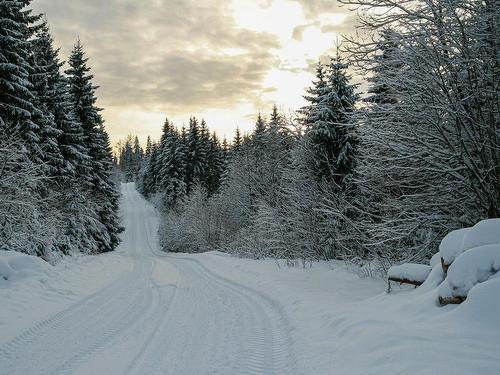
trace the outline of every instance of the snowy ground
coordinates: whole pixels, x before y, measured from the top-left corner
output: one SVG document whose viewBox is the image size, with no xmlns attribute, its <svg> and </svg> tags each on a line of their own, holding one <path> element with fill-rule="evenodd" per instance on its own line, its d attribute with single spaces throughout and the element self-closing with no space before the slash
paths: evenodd
<svg viewBox="0 0 500 375">
<path fill-rule="evenodd" d="M 476 288 L 461 306 L 436 307 L 437 290 L 431 281 L 417 290 L 398 291 L 386 296 L 384 282 L 360 278 L 340 264 L 328 263 L 315 264 L 312 268 L 278 268 L 276 262 L 236 259 L 220 253 L 167 255 L 159 251 L 156 233 L 158 219 L 154 210 L 134 189 L 133 184 L 124 184 L 122 210 L 126 228 L 122 244 L 117 252 L 96 257 L 75 257 L 51 267 L 34 258 L 5 252 L 0 253 L 0 375 L 31 374 L 319 374 L 500 374 L 500 298 L 490 298 L 492 285 L 499 289 L 500 278 L 493 279 L 484 288 Z"/>
</svg>

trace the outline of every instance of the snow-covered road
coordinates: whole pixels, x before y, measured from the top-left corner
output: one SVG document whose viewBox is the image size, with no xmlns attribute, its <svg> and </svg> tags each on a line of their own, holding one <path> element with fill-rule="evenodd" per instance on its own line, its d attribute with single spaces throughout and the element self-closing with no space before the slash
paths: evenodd
<svg viewBox="0 0 500 375">
<path fill-rule="evenodd" d="M 242 285 L 226 279 L 210 271 L 195 259 L 184 256 L 168 255 L 160 252 L 157 239 L 158 217 L 154 209 L 136 191 L 133 184 L 123 184 L 122 213 L 126 230 L 122 237 L 123 241 L 115 255 L 124 258 L 126 266 L 114 275 L 111 280 L 96 291 L 76 301 L 61 311 L 52 314 L 0 346 L 0 374 L 17 375 L 58 374 L 295 374 L 286 319 L 276 304 L 268 298 Z"/>
<path fill-rule="evenodd" d="M 436 303 L 438 294 L 437 285 L 433 278 L 417 289 L 396 289 L 390 294 L 384 293 L 385 283 L 381 280 L 359 277 L 359 269 L 342 261 L 316 262 L 311 267 L 278 267 L 278 261 L 242 259 L 219 252 L 199 254 L 168 254 L 160 251 L 157 236 L 159 221 L 156 210 L 135 191 L 133 184 L 124 184 L 121 210 L 126 230 L 122 235 L 123 242 L 117 251 L 96 256 L 68 256 L 53 267 L 36 257 L 0 250 L 0 375 L 78 374 L 189 375 L 224 374 L 339 375 L 448 374 L 460 375 L 479 374 L 496 375 L 500 373 L 500 303 L 497 297 L 500 277 L 483 284 L 462 305 L 439 307 Z"/>
</svg>

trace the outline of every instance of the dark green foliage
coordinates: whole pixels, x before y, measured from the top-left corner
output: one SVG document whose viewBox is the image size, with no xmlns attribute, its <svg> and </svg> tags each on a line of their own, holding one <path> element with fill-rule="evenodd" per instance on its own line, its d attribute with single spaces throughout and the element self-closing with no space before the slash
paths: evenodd
<svg viewBox="0 0 500 375">
<path fill-rule="evenodd" d="M 314 83 L 314 87 L 308 90 L 310 96 L 305 96 L 311 104 L 302 110 L 305 115 L 307 130 L 307 135 L 311 140 L 310 144 L 313 148 L 313 152 L 315 156 L 313 168 L 318 181 L 331 181 L 340 187 L 345 177 L 354 169 L 354 158 L 357 141 L 351 118 L 357 98 L 354 85 L 349 84 L 350 77 L 346 74 L 347 65 L 337 57 L 332 59 L 325 76 L 322 66 L 318 64 L 317 73 L 317 79 Z"/>
<path fill-rule="evenodd" d="M 2 216 L 0 235 L 0 249 L 15 250 L 41 256 L 54 262 L 60 255 L 74 252 L 95 253 L 113 250 L 118 243 L 118 196 L 111 178 L 112 161 L 109 140 L 97 107 L 92 78 L 79 42 L 70 60 L 69 78 L 61 73 L 62 63 L 55 48 L 46 22 L 40 22 L 40 16 L 32 14 L 28 8 L 30 1 L 14 1 L 0 0 L 0 137 L 1 151 L 4 158 L 3 168 L 0 172 L 0 197 Z"/>
<path fill-rule="evenodd" d="M 112 251 L 119 242 L 118 234 L 120 230 L 119 221 L 117 214 L 118 200 L 118 194 L 111 178 L 113 165 L 112 160 L 112 154 L 108 136 L 104 128 L 104 122 L 99 113 L 101 109 L 96 106 L 97 99 L 95 95 L 96 86 L 92 84 L 93 76 L 90 72 L 81 43 L 77 41 L 69 60 L 70 67 L 67 72 L 70 88 L 70 95 L 76 114 L 77 120 L 81 123 L 83 131 L 83 139 L 88 152 L 90 167 L 89 180 L 91 187 L 91 194 L 97 206 L 98 216 L 103 227 L 94 231 L 93 235 L 99 244 L 99 252 Z"/>
</svg>

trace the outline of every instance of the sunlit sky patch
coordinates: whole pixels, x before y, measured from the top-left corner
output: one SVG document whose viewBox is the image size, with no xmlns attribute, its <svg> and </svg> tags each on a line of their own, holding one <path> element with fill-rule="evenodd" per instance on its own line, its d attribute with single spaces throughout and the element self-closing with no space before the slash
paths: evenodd
<svg viewBox="0 0 500 375">
<path fill-rule="evenodd" d="M 99 90 L 99 105 L 105 109 L 103 113 L 107 128 L 114 142 L 130 133 L 138 134 L 143 142 L 148 134 L 158 140 L 162 124 L 166 116 L 180 126 L 192 115 L 205 118 L 211 129 L 231 139 L 236 126 L 246 132 L 253 128 L 255 115 L 260 111 L 267 114 L 274 103 L 285 113 L 304 105 L 302 95 L 313 77 L 313 64 L 319 57 L 329 53 L 340 34 L 351 31 L 354 26 L 348 9 L 340 8 L 334 0 L 189 0 L 38 0 L 32 3 L 36 11 L 45 13 L 63 57 L 67 57 L 78 36 L 86 48 Z"/>
</svg>

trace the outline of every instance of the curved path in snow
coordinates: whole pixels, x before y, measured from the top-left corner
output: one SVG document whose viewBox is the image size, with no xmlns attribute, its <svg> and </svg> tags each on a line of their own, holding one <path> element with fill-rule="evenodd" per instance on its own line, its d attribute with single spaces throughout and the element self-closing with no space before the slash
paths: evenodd
<svg viewBox="0 0 500 375">
<path fill-rule="evenodd" d="M 129 260 L 130 266 L 127 271 L 120 274 L 108 285 L 67 308 L 41 321 L 0 347 L 0 375 L 115 374 L 173 374 L 177 375 L 220 374 L 294 374 L 286 320 L 272 300 L 244 286 L 225 279 L 207 269 L 192 256 L 182 255 L 170 255 L 160 252 L 157 237 L 158 219 L 156 211 L 137 193 L 133 184 L 122 184 L 122 212 L 125 228 L 117 254 Z"/>
</svg>

